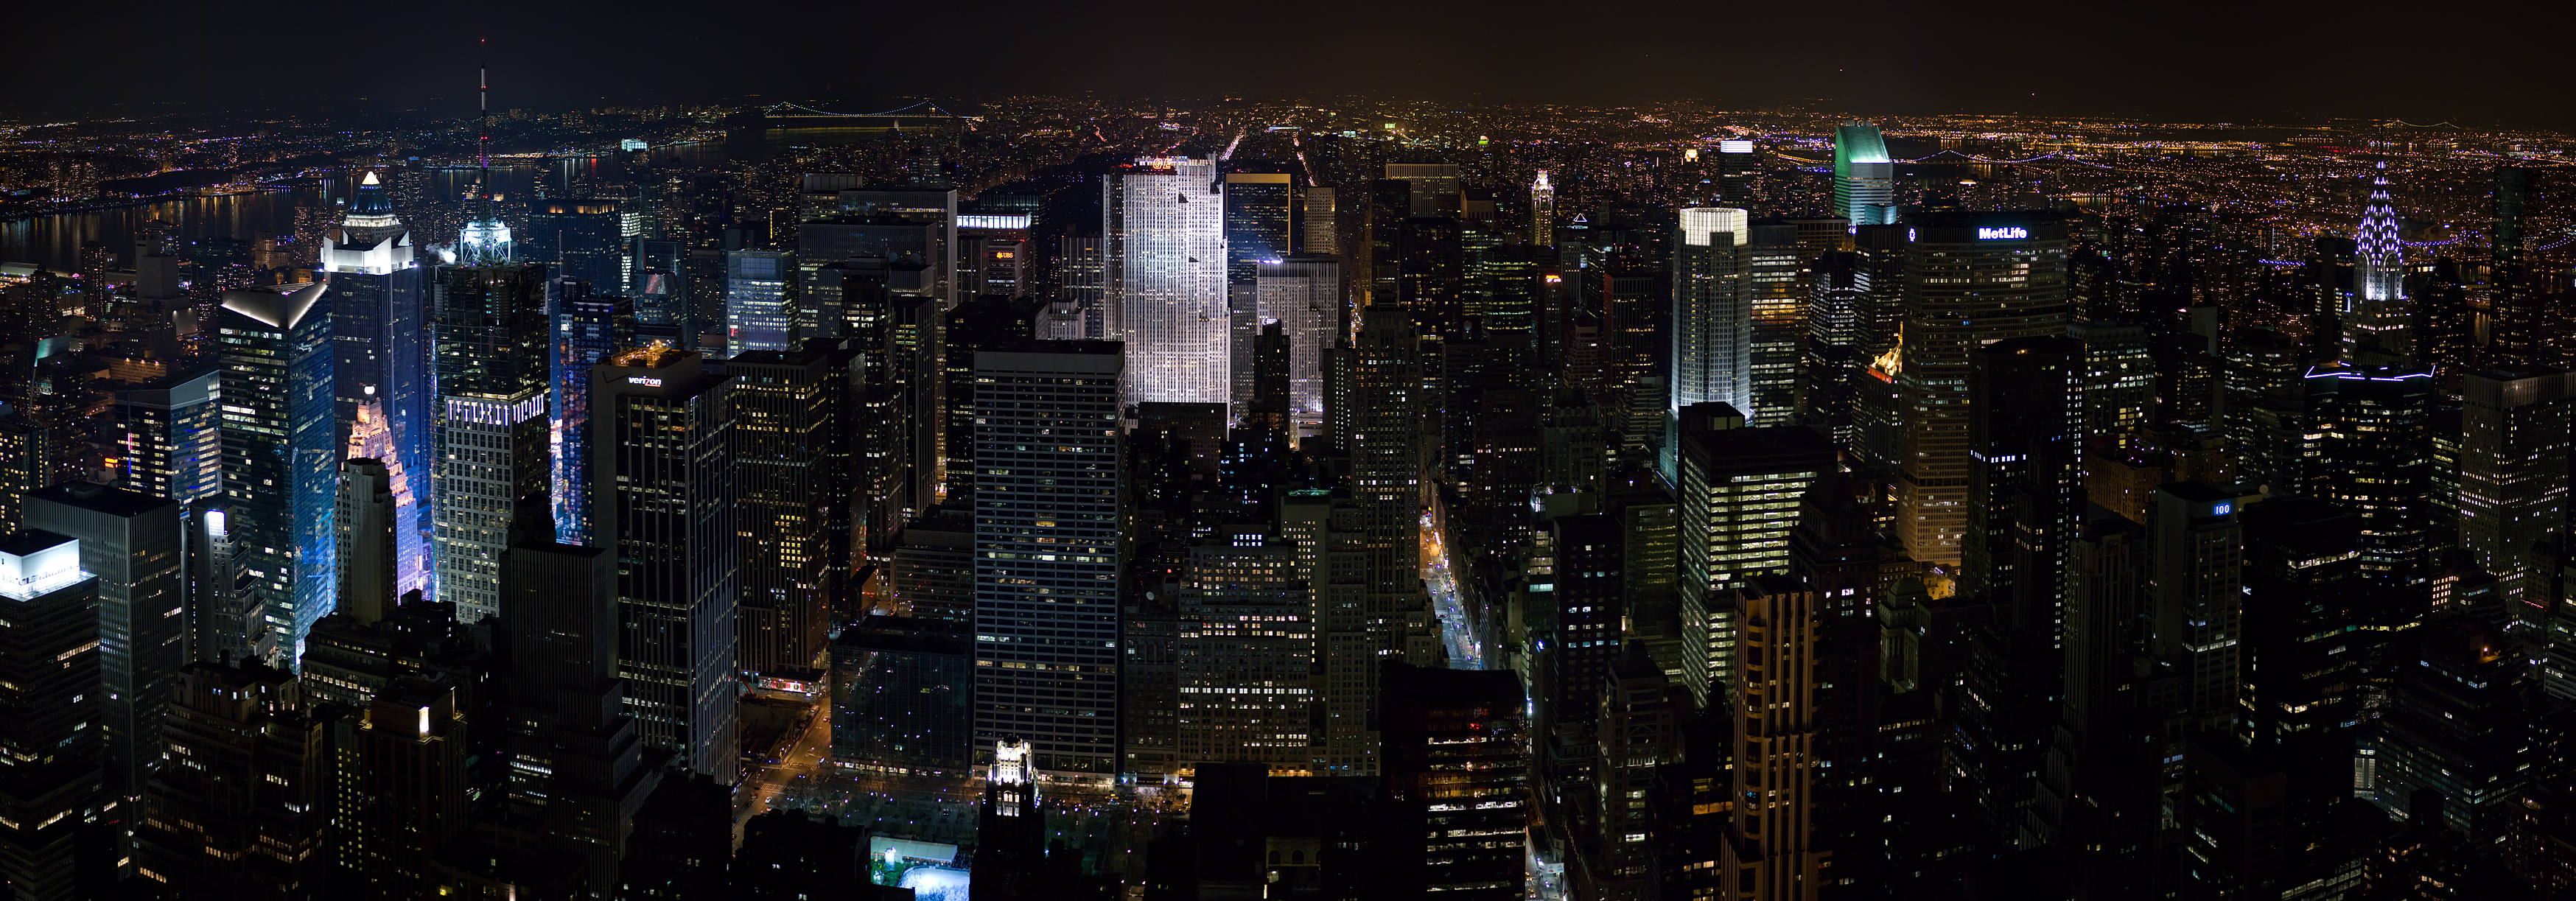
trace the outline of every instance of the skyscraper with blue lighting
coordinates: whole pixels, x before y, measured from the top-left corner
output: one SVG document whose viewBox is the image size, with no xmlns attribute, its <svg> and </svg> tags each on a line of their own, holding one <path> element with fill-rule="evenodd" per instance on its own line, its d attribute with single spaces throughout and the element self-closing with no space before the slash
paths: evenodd
<svg viewBox="0 0 2576 901">
<path fill-rule="evenodd" d="M 335 446 L 351 447 L 362 407 L 374 405 L 376 419 L 365 426 L 382 430 L 374 451 L 412 477 L 397 487 L 397 546 L 405 563 L 395 591 L 428 590 L 430 568 L 420 550 L 430 539 L 434 524 L 428 488 L 435 434 L 431 410 L 426 271 L 419 267 L 407 228 L 397 219 L 390 194 L 372 171 L 363 176 L 341 224 L 326 235 L 318 263 L 327 274 L 332 320 Z"/>
<path fill-rule="evenodd" d="M 551 495 L 556 541 L 570 545 L 588 545 L 595 528 L 589 503 L 588 454 L 589 387 L 592 367 L 621 348 L 635 346 L 636 319 L 633 301 L 624 296 L 592 294 L 589 281 L 559 277 L 547 282 L 547 299 L 550 322 L 551 433 L 549 439 L 552 454 Z"/>
<path fill-rule="evenodd" d="M 334 609 L 336 595 L 334 515 L 341 445 L 335 442 L 332 313 L 324 282 L 255 287 L 226 291 L 215 324 L 221 344 L 225 505 L 234 541 L 243 548 L 244 568 L 257 574 L 252 591 L 260 626 L 275 640 L 272 655 L 284 666 L 294 667 L 311 626 Z"/>
</svg>

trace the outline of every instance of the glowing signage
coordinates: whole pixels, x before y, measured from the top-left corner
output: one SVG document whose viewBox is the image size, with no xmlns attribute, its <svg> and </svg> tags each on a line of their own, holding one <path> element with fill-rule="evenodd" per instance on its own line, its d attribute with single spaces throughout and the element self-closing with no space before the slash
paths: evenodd
<svg viewBox="0 0 2576 901">
<path fill-rule="evenodd" d="M 1749 140 L 1720 140 L 1718 145 L 1721 153 L 1749 154 L 1754 152 L 1753 142 Z"/>
<path fill-rule="evenodd" d="M 1979 227 L 1977 236 L 1979 240 L 2009 240 L 2028 239 L 2027 229 L 2023 227 Z"/>
<path fill-rule="evenodd" d="M 2222 503 L 2213 506 L 2212 511 L 2212 516 L 2222 516 L 2232 514 L 2232 503 Z"/>
<path fill-rule="evenodd" d="M 627 383 L 652 387 L 661 387 L 663 383 L 661 378 L 650 376 L 628 376 Z"/>
</svg>

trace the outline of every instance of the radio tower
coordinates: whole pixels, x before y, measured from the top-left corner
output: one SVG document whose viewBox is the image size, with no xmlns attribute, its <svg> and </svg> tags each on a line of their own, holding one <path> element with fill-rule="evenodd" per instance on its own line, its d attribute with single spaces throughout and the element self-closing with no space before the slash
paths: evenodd
<svg viewBox="0 0 2576 901">
<path fill-rule="evenodd" d="M 504 265 L 511 262 L 512 251 L 510 231 L 498 215 L 489 174 L 489 142 L 488 63 L 478 66 L 478 177 L 477 192 L 480 203 L 480 216 L 461 230 L 456 262 L 470 266 Z"/>
</svg>

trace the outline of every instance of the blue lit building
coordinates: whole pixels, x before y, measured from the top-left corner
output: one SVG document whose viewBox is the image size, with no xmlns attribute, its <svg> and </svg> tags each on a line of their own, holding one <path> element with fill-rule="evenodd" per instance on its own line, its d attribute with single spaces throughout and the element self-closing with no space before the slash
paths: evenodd
<svg viewBox="0 0 2576 901">
<path fill-rule="evenodd" d="M 799 338 L 799 312 L 789 283 L 795 276 L 795 253 L 776 251 L 743 250 L 726 253 L 726 289 L 725 312 L 728 355 L 764 350 L 784 351 L 794 349 Z"/>
<path fill-rule="evenodd" d="M 434 524 L 428 488 L 435 438 L 429 360 L 428 287 L 406 227 L 397 220 L 390 195 L 371 172 L 360 183 L 341 224 L 327 235 L 318 260 L 326 275 L 332 315 L 335 447 L 348 447 L 361 405 L 376 403 L 394 464 L 413 477 L 397 487 L 399 547 L 417 549 L 429 543 Z M 397 581 L 397 594 L 415 589 L 430 593 L 430 569 L 423 554 L 406 552 Z"/>
<path fill-rule="evenodd" d="M 590 283 L 577 278 L 559 277 L 547 282 L 549 317 L 551 321 L 550 375 L 553 387 L 551 395 L 552 501 L 557 542 L 573 545 L 589 545 L 592 530 L 588 488 L 589 389 L 591 368 L 617 350 L 635 344 L 636 318 L 632 301 L 624 296 L 590 294 Z"/>
<path fill-rule="evenodd" d="M 251 597 L 262 626 L 273 640 L 276 661 L 290 668 L 297 664 L 303 640 L 314 624 L 334 610 L 336 591 L 335 507 L 340 444 L 335 442 L 331 308 L 324 283 L 300 283 L 226 291 L 214 323 L 220 346 L 224 499 L 234 543 L 242 548 L 243 568 L 255 574 Z"/>
</svg>

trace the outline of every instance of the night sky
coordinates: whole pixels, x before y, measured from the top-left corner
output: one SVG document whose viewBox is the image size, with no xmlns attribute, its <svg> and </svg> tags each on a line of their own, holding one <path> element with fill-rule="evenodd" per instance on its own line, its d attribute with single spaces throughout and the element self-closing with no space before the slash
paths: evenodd
<svg viewBox="0 0 2576 901">
<path fill-rule="evenodd" d="M 1688 98 L 1736 109 L 1814 99 L 1816 110 L 1872 115 L 1972 112 L 2129 116 L 2188 121 L 2304 122 L 2343 117 L 2576 129 L 2575 79 L 2563 47 L 2576 2 L 2219 2 L 2100 0 L 1953 2 L 1488 2 L 1484 3 L 1318 2 L 1126 3 L 911 0 L 896 3 L 622 2 L 569 4 L 34 2 L 11 11 L 12 51 L 0 57 L 0 113 L 48 117 L 276 107 L 471 110 L 474 61 L 487 54 L 494 65 L 495 106 L 546 109 L 633 102 L 711 101 L 745 95 L 820 100 L 1096 91 L 1115 96 L 1292 98 L 1352 93 L 1461 102 L 1559 102 L 1606 105 Z"/>
</svg>

